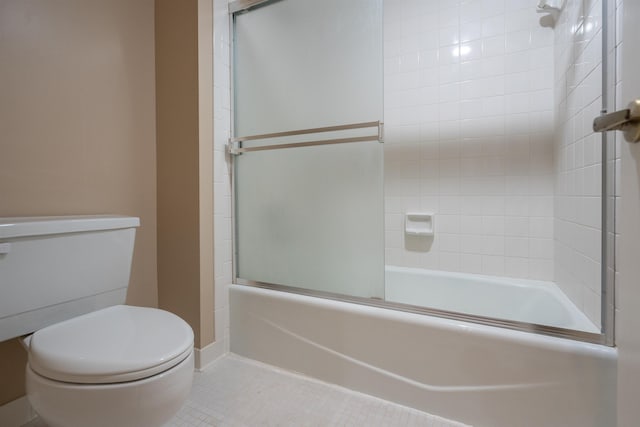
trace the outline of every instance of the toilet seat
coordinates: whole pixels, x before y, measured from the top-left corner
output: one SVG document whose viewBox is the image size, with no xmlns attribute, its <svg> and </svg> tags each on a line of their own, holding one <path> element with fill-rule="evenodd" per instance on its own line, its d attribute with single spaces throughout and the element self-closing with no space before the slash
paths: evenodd
<svg viewBox="0 0 640 427">
<path fill-rule="evenodd" d="M 152 376 L 172 368 L 188 357 L 193 351 L 193 332 L 189 325 L 179 317 L 171 313 L 158 309 L 119 305 L 100 310 L 49 326 L 34 333 L 30 342 L 29 357 L 29 365 L 34 372 L 51 380 L 71 383 L 92 384 L 118 383 L 138 380 Z"/>
</svg>

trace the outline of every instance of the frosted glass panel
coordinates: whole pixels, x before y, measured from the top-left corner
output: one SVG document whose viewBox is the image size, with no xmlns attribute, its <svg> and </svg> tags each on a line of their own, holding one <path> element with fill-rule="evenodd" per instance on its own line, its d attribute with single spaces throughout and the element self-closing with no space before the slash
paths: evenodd
<svg viewBox="0 0 640 427">
<path fill-rule="evenodd" d="M 234 59 L 234 103 L 235 113 L 234 122 L 236 135 L 248 135 L 381 120 L 383 107 L 382 6 L 382 0 L 281 0 L 236 16 L 235 20 Z"/>
<path fill-rule="evenodd" d="M 362 297 L 384 297 L 383 153 L 381 144 L 372 138 L 366 142 L 292 148 L 244 153 L 235 157 L 236 267 L 237 278 Z M 243 136 L 382 120 L 382 89 L 383 70 L 382 47 L 382 0 L 280 0 L 235 16 L 234 24 L 234 135 Z M 376 134 L 378 129 L 365 129 L 244 142 L 242 147 L 332 139 Z"/>
<path fill-rule="evenodd" d="M 383 297 L 384 263 L 383 241 L 382 146 L 375 141 L 331 146 L 296 148 L 243 154 L 236 159 L 237 175 L 236 181 L 237 261 L 238 277 L 245 279 L 364 297 Z"/>
</svg>

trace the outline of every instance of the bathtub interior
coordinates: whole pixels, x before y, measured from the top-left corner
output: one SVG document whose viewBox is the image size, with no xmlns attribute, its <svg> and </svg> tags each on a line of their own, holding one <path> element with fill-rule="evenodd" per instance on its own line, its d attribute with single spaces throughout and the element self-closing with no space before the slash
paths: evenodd
<svg viewBox="0 0 640 427">
<path fill-rule="evenodd" d="M 553 282 L 521 279 L 514 279 L 502 277 L 390 266 L 385 267 L 385 297 L 386 301 L 425 307 L 434 309 L 479 316 L 496 318 L 594 333 L 599 333 L 598 329 Z"/>
</svg>

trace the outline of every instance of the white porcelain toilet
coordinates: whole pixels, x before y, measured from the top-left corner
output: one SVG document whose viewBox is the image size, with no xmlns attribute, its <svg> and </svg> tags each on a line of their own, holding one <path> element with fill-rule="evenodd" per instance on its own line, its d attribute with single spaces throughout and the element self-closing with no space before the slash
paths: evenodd
<svg viewBox="0 0 640 427">
<path fill-rule="evenodd" d="M 23 335 L 29 355 L 26 377 L 27 397 L 37 413 L 51 427 L 136 426 L 161 426 L 173 417 L 187 398 L 192 384 L 194 359 L 193 352 L 193 332 L 189 325 L 179 317 L 163 310 L 123 305 L 128 284 L 137 218 L 110 216 L 0 218 L 0 341 Z"/>
</svg>

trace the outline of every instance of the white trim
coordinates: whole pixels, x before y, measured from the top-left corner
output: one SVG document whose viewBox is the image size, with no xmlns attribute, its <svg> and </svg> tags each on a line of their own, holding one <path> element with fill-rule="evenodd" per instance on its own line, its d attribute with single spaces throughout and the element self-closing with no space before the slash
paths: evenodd
<svg viewBox="0 0 640 427">
<path fill-rule="evenodd" d="M 221 341 L 216 341 L 200 349 L 196 348 L 194 349 L 195 363 L 195 368 L 197 371 L 201 371 L 205 370 L 208 366 L 216 360 L 221 357 L 225 354 L 223 342 Z"/>
<path fill-rule="evenodd" d="M 25 395 L 1 406 L 0 407 L 0 425 L 8 427 L 19 427 L 29 422 L 35 418 L 36 414 Z"/>
</svg>

